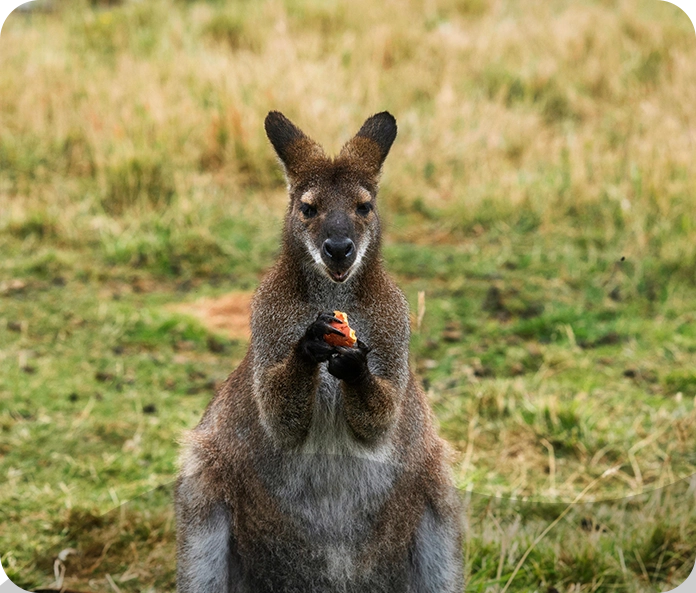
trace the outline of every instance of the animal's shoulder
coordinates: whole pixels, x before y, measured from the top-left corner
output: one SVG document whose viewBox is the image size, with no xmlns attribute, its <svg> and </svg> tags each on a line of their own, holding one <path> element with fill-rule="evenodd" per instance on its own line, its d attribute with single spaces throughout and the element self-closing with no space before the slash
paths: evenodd
<svg viewBox="0 0 696 593">
<path fill-rule="evenodd" d="M 395 339 L 399 337 L 408 339 L 410 327 L 409 304 L 403 292 L 385 271 L 373 280 L 361 293 L 357 306 L 370 318 L 378 334 L 382 333 L 391 336 Z"/>
</svg>

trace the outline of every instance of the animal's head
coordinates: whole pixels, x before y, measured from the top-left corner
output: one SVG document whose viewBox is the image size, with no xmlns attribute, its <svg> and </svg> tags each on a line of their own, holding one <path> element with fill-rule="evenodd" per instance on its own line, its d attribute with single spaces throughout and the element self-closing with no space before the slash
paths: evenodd
<svg viewBox="0 0 696 593">
<path fill-rule="evenodd" d="M 386 111 L 368 118 L 356 135 L 345 144 L 336 159 L 327 157 L 322 148 L 279 112 L 271 111 L 265 121 L 266 132 L 284 168 L 288 184 L 290 202 L 286 219 L 284 240 L 294 253 L 304 253 L 321 272 L 336 283 L 344 282 L 358 270 L 367 254 L 376 252 L 380 239 L 380 224 L 376 209 L 376 196 L 381 167 L 397 134 L 396 120 Z"/>
</svg>

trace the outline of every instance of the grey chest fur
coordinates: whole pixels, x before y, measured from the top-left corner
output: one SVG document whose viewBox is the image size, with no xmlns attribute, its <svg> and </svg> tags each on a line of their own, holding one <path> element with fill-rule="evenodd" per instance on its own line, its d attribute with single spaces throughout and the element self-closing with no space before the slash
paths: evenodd
<svg viewBox="0 0 696 593">
<path fill-rule="evenodd" d="M 351 433 L 343 414 L 343 404 L 340 383 L 322 365 L 310 432 L 302 446 L 293 451 L 283 451 L 278 473 L 273 477 L 271 490 L 283 509 L 325 557 L 329 571 L 333 571 L 332 566 L 340 572 L 350 571 L 351 559 L 355 552 L 355 543 L 366 540 L 373 520 L 388 494 L 397 474 L 390 444 L 386 443 L 376 448 L 368 448 L 357 442 Z"/>
</svg>

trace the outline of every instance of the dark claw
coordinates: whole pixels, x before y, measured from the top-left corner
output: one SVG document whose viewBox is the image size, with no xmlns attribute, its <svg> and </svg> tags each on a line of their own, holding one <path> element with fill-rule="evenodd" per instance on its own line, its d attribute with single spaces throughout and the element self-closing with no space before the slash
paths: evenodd
<svg viewBox="0 0 696 593">
<path fill-rule="evenodd" d="M 317 318 L 317 320 L 327 321 L 333 321 L 341 323 L 341 320 L 334 316 L 334 315 L 326 313 L 320 313 Z"/>
<path fill-rule="evenodd" d="M 323 339 L 324 335 L 332 333 L 336 335 L 344 335 L 341 331 L 331 325 L 331 322 L 341 323 L 341 321 L 334 316 L 326 313 L 320 313 L 315 322 L 310 325 L 307 331 L 308 335 L 316 339 Z"/>
<path fill-rule="evenodd" d="M 323 336 L 331 333 L 339 335 L 343 335 L 341 331 L 330 325 L 319 322 L 315 322 L 311 328 L 308 333 L 315 339 L 323 339 Z"/>
<path fill-rule="evenodd" d="M 317 316 L 317 321 L 323 321 L 327 323 L 334 322 L 338 323 L 342 323 L 342 320 L 338 318 L 333 315 L 324 313 L 320 313 L 318 317 Z"/>
<path fill-rule="evenodd" d="M 328 325 L 327 328 L 328 331 L 325 333 L 333 333 L 339 335 L 343 335 L 343 332 L 332 326 Z"/>
</svg>

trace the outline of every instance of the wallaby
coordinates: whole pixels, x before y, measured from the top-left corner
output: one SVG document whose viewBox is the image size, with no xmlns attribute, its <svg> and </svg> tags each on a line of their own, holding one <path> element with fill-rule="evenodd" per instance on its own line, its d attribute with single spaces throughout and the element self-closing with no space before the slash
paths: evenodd
<svg viewBox="0 0 696 593">
<path fill-rule="evenodd" d="M 265 130 L 285 170 L 290 200 L 286 215 L 281 253 L 252 300 L 251 342 L 246 356 L 210 402 L 200 423 L 187 437 L 176 487 L 177 547 L 177 584 L 179 592 L 296 593 L 365 592 L 460 593 L 463 588 L 461 508 L 449 471 L 446 445 L 436 434 L 426 396 L 409 369 L 409 309 L 405 297 L 382 268 L 380 223 L 375 204 L 380 170 L 396 136 L 396 120 L 386 111 L 370 117 L 334 159 L 326 156 L 321 148 L 278 111 L 266 117 Z M 322 338 L 333 330 L 334 310 L 346 312 L 359 340 L 354 347 L 331 346 Z"/>
</svg>

